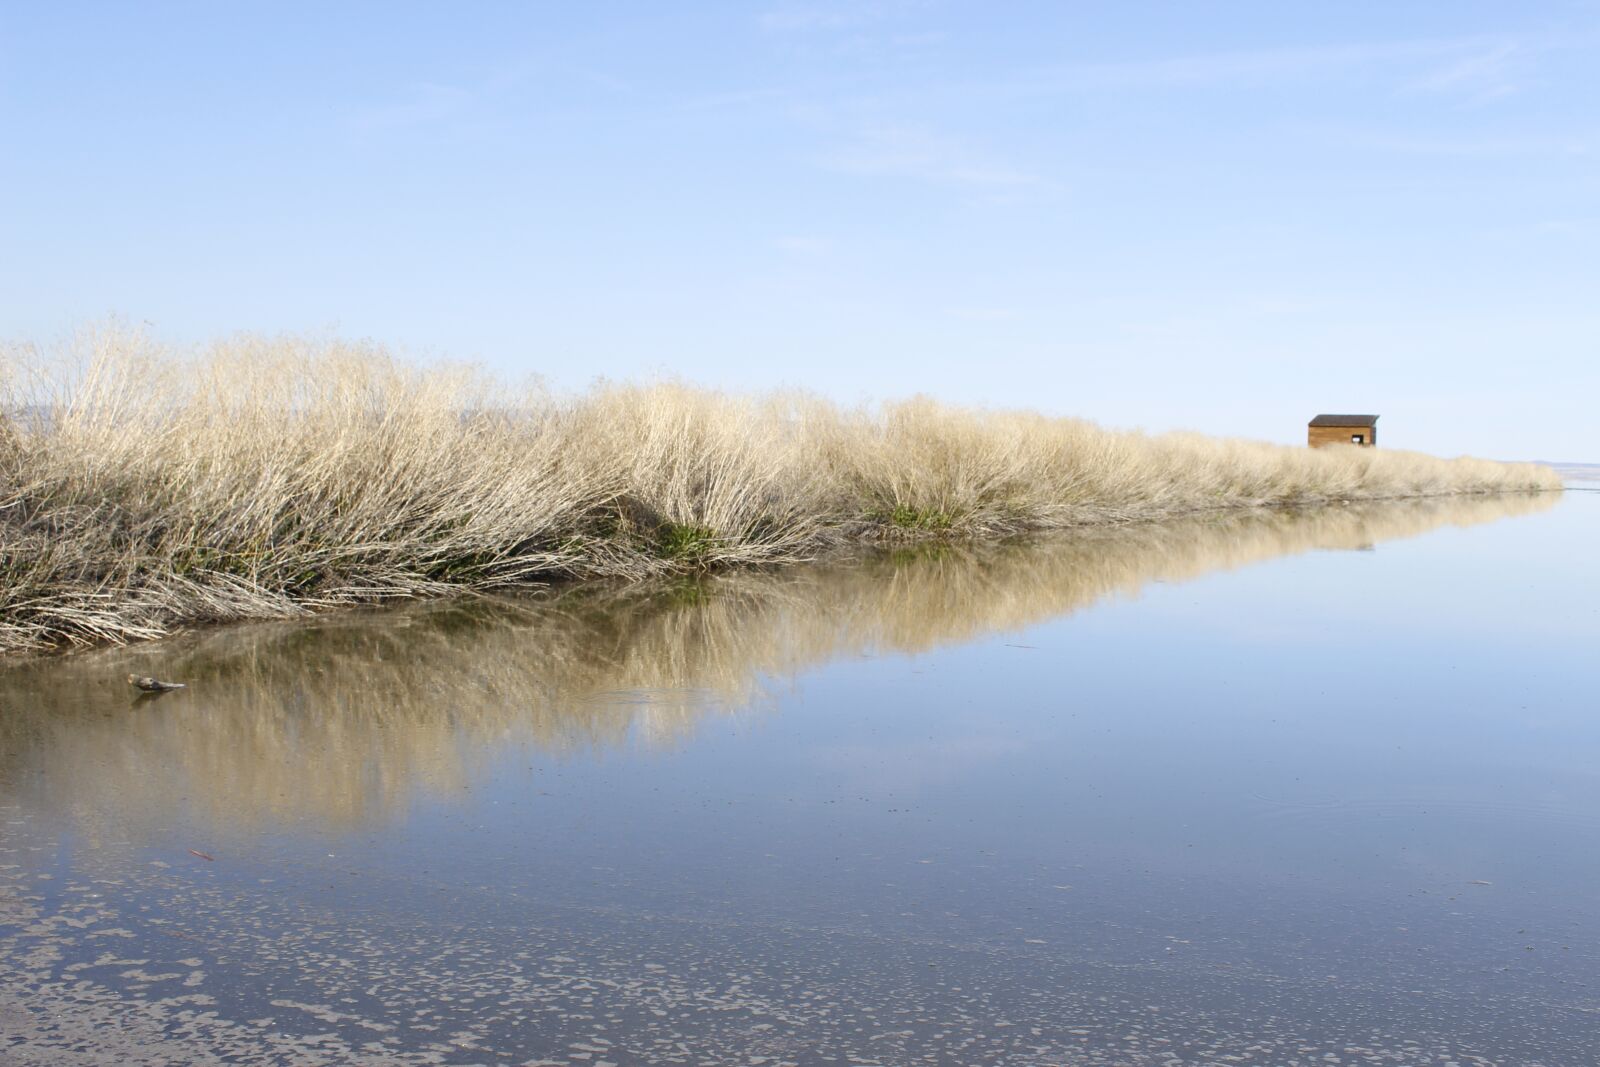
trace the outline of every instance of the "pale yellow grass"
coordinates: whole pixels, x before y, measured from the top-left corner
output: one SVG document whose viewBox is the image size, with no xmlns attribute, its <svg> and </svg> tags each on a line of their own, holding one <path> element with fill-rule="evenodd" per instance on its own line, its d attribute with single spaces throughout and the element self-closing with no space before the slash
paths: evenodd
<svg viewBox="0 0 1600 1067">
<path fill-rule="evenodd" d="M 1146 520 L 1219 508 L 1560 488 L 1548 468 L 1362 449 L 1311 450 L 1188 435 L 1147 436 L 1026 413 L 962 410 L 922 399 L 849 410 L 808 395 L 735 396 L 675 383 L 599 387 L 571 399 L 506 384 L 465 367 L 411 365 L 374 344 L 243 336 L 187 352 L 161 346 L 136 330 L 92 330 L 60 352 L 13 345 L 0 355 L 0 652 L 155 637 L 190 622 L 290 616 L 336 605 L 520 585 L 562 577 L 642 577 L 675 569 L 795 561 L 858 540 L 996 536 L 1036 529 Z"/>
</svg>

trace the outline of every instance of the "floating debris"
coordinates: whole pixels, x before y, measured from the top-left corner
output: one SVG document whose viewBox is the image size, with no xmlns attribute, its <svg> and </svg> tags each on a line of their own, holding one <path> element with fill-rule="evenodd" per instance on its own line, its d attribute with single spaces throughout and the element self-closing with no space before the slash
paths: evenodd
<svg viewBox="0 0 1600 1067">
<path fill-rule="evenodd" d="M 186 683 L 166 681 L 150 676 L 140 676 L 129 673 L 128 678 L 129 684 L 142 691 L 152 693 L 166 692 L 179 689 L 186 688 Z"/>
</svg>

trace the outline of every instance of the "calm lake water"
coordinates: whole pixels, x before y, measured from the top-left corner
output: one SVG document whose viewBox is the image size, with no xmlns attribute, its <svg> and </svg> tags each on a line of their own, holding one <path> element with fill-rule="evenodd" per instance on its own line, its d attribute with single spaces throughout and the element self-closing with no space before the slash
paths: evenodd
<svg viewBox="0 0 1600 1067">
<path fill-rule="evenodd" d="M 187 635 L 166 642 L 0 668 L 0 1063 L 952 1064 L 1593 1065 L 1600 1043 L 1600 493 L 1251 514 L 985 548 L 906 551 L 843 564 L 686 581 L 650 590 L 596 587 L 519 600 L 429 605 Z M 189 681 L 188 691 L 139 699 L 123 680 L 130 670 Z"/>
</svg>

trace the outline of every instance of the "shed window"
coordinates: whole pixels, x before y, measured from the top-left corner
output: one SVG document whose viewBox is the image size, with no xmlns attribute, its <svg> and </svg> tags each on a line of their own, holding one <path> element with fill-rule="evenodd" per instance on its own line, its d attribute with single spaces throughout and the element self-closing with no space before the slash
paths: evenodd
<svg viewBox="0 0 1600 1067">
<path fill-rule="evenodd" d="M 1364 435 L 1360 434 L 1353 434 L 1351 437 L 1351 443 L 1359 445 L 1364 443 Z"/>
</svg>

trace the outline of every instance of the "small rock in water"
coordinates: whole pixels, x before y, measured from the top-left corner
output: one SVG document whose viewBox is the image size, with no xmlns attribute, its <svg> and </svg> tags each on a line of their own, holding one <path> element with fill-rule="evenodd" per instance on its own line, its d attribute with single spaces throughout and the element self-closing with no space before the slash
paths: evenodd
<svg viewBox="0 0 1600 1067">
<path fill-rule="evenodd" d="M 164 692 L 187 687 L 184 683 L 160 680 L 152 676 L 140 676 L 133 674 L 128 674 L 128 682 L 136 688 L 146 692 Z"/>
</svg>

